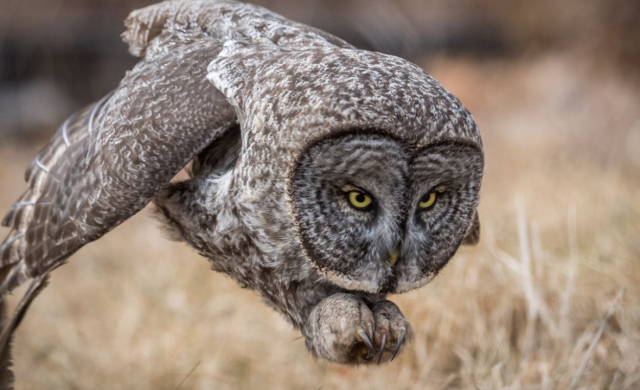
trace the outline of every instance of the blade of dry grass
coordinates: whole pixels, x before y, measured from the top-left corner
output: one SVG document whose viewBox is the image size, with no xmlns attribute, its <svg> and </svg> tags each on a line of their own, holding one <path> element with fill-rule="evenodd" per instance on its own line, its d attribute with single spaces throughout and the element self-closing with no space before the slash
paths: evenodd
<svg viewBox="0 0 640 390">
<path fill-rule="evenodd" d="M 178 384 L 174 390 L 178 390 L 183 384 L 193 373 L 197 368 L 200 365 L 201 361 L 198 361 L 194 367 L 189 372 L 182 381 Z"/>
<path fill-rule="evenodd" d="M 586 369 L 587 365 L 592 357 L 599 342 L 611 318 L 614 314 L 619 302 L 624 294 L 625 290 L 623 287 L 618 293 L 610 307 L 596 334 L 595 334 L 578 370 L 573 378 L 569 389 L 572 390 L 576 389 L 578 383 L 582 377 Z"/>
</svg>

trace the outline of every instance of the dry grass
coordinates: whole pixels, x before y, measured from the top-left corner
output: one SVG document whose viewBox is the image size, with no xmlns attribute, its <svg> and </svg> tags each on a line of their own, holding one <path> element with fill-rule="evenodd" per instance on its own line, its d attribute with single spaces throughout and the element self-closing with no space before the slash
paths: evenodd
<svg viewBox="0 0 640 390">
<path fill-rule="evenodd" d="M 486 143 L 487 166 L 481 210 L 483 237 L 479 247 L 462 249 L 437 280 L 423 289 L 394 298 L 415 327 L 416 339 L 403 356 L 389 365 L 370 368 L 348 368 L 312 361 L 296 331 L 248 291 L 243 291 L 226 278 L 209 271 L 207 263 L 184 246 L 164 240 L 154 221 L 144 212 L 98 242 L 80 251 L 69 264 L 54 272 L 51 286 L 37 299 L 14 341 L 18 389 L 175 389 L 182 380 L 181 389 L 571 389 L 640 389 L 640 112 L 640 94 L 620 76 L 606 70 L 589 69 L 581 58 L 560 55 L 513 63 L 481 63 L 442 59 L 427 64 L 427 69 L 462 99 L 476 116 Z M 0 209 L 5 210 L 22 189 L 22 173 L 36 149 L 1 145 Z M 626 289 L 607 324 L 603 322 L 621 288 Z"/>
</svg>

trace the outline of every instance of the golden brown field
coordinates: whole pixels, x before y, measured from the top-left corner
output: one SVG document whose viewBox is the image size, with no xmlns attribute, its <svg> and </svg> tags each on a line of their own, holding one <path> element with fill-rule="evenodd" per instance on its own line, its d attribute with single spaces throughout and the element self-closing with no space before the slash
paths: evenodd
<svg viewBox="0 0 640 390">
<path fill-rule="evenodd" d="M 402 356 L 388 365 L 368 368 L 351 368 L 313 361 L 296 331 L 254 295 L 208 269 L 208 263 L 182 244 L 167 241 L 148 211 L 141 213 L 98 242 L 83 249 L 67 265 L 54 272 L 50 287 L 36 300 L 16 335 L 14 353 L 18 389 L 437 389 L 640 389 L 640 91 L 619 72 L 591 65 L 578 55 L 558 54 L 509 62 L 482 62 L 459 59 L 441 59 L 424 63 L 426 69 L 455 94 L 475 115 L 484 137 L 487 164 L 481 203 L 482 240 L 478 247 L 462 249 L 434 282 L 420 290 L 393 298 L 413 325 L 417 337 Z M 38 146 L 0 144 L 0 210 L 5 211 L 24 188 L 22 175 Z M 607 324 L 603 323 L 609 309 L 616 309 Z M 624 294 L 614 307 L 614 301 L 621 289 Z"/>
</svg>

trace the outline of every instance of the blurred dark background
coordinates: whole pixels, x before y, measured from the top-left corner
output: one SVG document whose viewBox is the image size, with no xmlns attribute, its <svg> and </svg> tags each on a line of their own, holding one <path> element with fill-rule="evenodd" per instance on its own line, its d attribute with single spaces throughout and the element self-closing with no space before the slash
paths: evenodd
<svg viewBox="0 0 640 390">
<path fill-rule="evenodd" d="M 419 61 L 429 70 L 429 60 L 437 57 L 464 56 L 483 61 L 498 58 L 508 60 L 539 56 L 548 52 L 578 52 L 595 67 L 615 67 L 634 83 L 638 83 L 640 64 L 640 0 L 550 0 L 528 1 L 493 0 L 259 0 L 253 2 L 273 10 L 289 18 L 321 28 L 343 38 L 359 47 L 380 51 Z M 52 133 L 60 121 L 73 111 L 97 99 L 116 86 L 123 75 L 138 60 L 129 54 L 119 36 L 124 29 L 123 21 L 130 11 L 154 2 L 142 0 L 0 0 L 0 132 L 13 138 L 28 138 Z"/>
</svg>

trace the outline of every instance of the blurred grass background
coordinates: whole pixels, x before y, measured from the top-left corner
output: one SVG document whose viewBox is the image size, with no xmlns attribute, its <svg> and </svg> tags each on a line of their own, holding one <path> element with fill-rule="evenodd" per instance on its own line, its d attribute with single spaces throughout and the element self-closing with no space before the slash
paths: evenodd
<svg viewBox="0 0 640 390">
<path fill-rule="evenodd" d="M 392 297 L 415 327 L 416 339 L 400 358 L 382 367 L 352 368 L 312 361 L 296 331 L 250 292 L 208 269 L 208 263 L 183 245 L 167 241 L 146 210 L 99 241 L 83 249 L 53 275 L 51 286 L 37 299 L 16 335 L 14 353 L 18 389 L 312 389 L 640 389 L 640 18 L 640 0 L 507 1 L 503 0 L 340 0 L 267 0 L 256 2 L 293 19 L 323 28 L 361 47 L 403 56 L 418 63 L 463 101 L 476 118 L 485 142 L 487 164 L 480 209 L 483 234 L 480 246 L 462 249 L 436 280 L 418 291 Z M 120 41 L 124 18 L 133 9 L 151 3 L 138 0 L 0 0 L 0 210 L 6 210 L 24 189 L 23 171 L 66 116 L 112 89 L 135 61 Z M 611 308 L 615 309 L 600 338 L 598 332 Z M 624 294 L 614 308 L 614 298 L 624 288 Z"/>
</svg>

